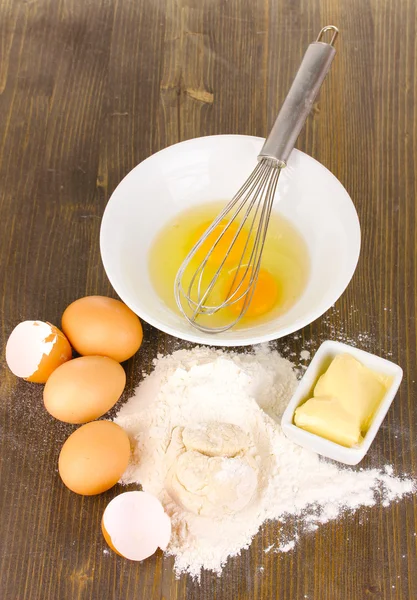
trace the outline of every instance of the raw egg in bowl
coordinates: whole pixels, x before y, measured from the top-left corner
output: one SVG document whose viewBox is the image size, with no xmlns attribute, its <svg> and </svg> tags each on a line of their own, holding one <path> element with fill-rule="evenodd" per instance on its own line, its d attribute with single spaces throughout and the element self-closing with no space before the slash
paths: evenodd
<svg viewBox="0 0 417 600">
<path fill-rule="evenodd" d="M 235 194 L 254 168 L 264 140 L 256 137 L 235 135 L 221 135 L 193 139 L 167 148 L 153 155 L 134 168 L 120 183 L 110 198 L 102 220 L 100 239 L 101 254 L 105 270 L 115 290 L 124 302 L 139 316 L 152 325 L 169 334 L 192 342 L 223 346 L 244 346 L 267 341 L 288 335 L 312 322 L 329 309 L 345 290 L 355 272 L 360 250 L 360 226 L 355 208 L 343 185 L 322 165 L 301 151 L 293 150 L 287 165 L 281 172 L 263 256 L 260 278 L 248 312 L 238 325 L 221 333 L 205 333 L 191 326 L 176 307 L 174 295 L 174 281 L 176 272 L 186 254 L 219 211 Z M 232 253 L 230 268 L 230 280 L 225 276 L 225 287 L 233 280 L 233 270 L 239 267 Z M 214 270 L 222 259 L 223 251 L 221 247 L 212 257 Z M 236 247 L 239 251 L 239 238 Z"/>
</svg>

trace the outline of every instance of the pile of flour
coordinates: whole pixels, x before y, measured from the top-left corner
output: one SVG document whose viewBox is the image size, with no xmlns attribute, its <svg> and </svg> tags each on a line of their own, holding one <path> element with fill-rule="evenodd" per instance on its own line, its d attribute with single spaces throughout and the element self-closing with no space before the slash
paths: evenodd
<svg viewBox="0 0 417 600">
<path fill-rule="evenodd" d="M 380 503 L 384 505 L 413 491 L 416 487 L 412 479 L 394 477 L 392 467 L 366 470 L 342 468 L 294 444 L 285 437 L 279 424 L 280 418 L 297 384 L 291 363 L 266 346 L 259 346 L 252 354 L 240 354 L 207 348 L 177 351 L 154 361 L 154 370 L 137 388 L 134 396 L 122 407 L 115 420 L 128 433 L 134 449 L 132 460 L 123 478 L 122 483 L 140 482 L 144 490 L 158 496 L 172 520 L 173 535 L 167 552 L 175 556 L 176 573 L 186 572 L 198 578 L 202 568 L 220 573 L 227 559 L 249 546 L 253 537 L 266 520 L 282 520 L 295 514 L 309 531 L 337 517 L 344 511 Z M 295 540 L 277 540 L 276 548 L 286 552 L 295 545 Z"/>
</svg>

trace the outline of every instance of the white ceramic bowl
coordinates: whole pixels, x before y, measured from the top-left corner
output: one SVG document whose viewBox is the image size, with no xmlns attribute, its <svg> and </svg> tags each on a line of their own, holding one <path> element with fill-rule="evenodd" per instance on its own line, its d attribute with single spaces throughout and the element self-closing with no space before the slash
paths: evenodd
<svg viewBox="0 0 417 600">
<path fill-rule="evenodd" d="M 306 241 L 311 259 L 311 273 L 306 289 L 296 304 L 285 314 L 268 322 L 250 328 L 230 330 L 220 334 L 205 334 L 193 328 L 180 316 L 167 307 L 154 291 L 148 270 L 148 253 L 157 232 L 179 212 L 199 203 L 230 199 L 253 170 L 264 139 L 249 136 L 223 135 L 193 139 L 171 146 L 153 155 L 134 168 L 121 182 L 112 195 L 105 210 L 101 226 L 100 245 L 104 267 L 112 285 L 122 300 L 138 315 L 152 325 L 169 334 L 192 342 L 223 346 L 238 346 L 264 342 L 290 334 L 317 319 L 340 297 L 351 279 L 356 267 L 360 250 L 360 227 L 356 211 L 348 194 L 342 185 L 325 167 L 309 156 L 295 149 L 292 153 L 288 165 L 281 173 L 274 210 L 281 213 L 295 225 Z"/>
<path fill-rule="evenodd" d="M 281 425 L 286 436 L 297 444 L 324 456 L 349 465 L 356 465 L 362 460 L 368 451 L 380 427 L 397 392 L 403 376 L 403 372 L 400 366 L 378 356 L 342 343 L 328 340 L 320 346 L 299 384 L 282 417 Z M 374 371 L 392 378 L 392 382 L 377 410 L 370 426 L 361 444 L 356 447 L 348 448 L 297 427 L 294 423 L 294 415 L 296 408 L 311 396 L 315 385 L 318 379 L 327 369 L 335 356 L 346 353 L 350 354 L 365 366 Z"/>
</svg>

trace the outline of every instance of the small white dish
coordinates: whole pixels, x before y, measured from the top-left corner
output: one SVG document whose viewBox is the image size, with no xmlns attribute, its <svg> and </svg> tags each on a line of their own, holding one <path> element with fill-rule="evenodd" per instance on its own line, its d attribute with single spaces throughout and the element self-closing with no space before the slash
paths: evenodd
<svg viewBox="0 0 417 600">
<path fill-rule="evenodd" d="M 149 157 L 133 169 L 120 183 L 111 196 L 103 216 L 100 235 L 101 256 L 106 273 L 117 294 L 139 317 L 166 333 L 192 342 L 220 346 L 242 346 L 264 342 L 285 336 L 307 325 L 325 313 L 340 296 L 348 285 L 356 268 L 360 250 L 360 226 L 355 208 L 347 192 L 339 181 L 323 165 L 299 150 L 293 150 L 287 166 L 281 173 L 273 210 L 281 214 L 295 226 L 306 242 L 310 258 L 310 276 L 303 294 L 286 313 L 267 322 L 230 330 L 217 334 L 203 333 L 189 325 L 180 313 L 175 312 L 163 302 L 154 289 L 148 266 L 149 250 L 158 232 L 180 212 L 203 203 L 230 200 L 257 164 L 257 156 L 264 142 L 261 138 L 239 135 L 220 135 L 192 139 L 169 147 Z"/>
<path fill-rule="evenodd" d="M 343 343 L 327 340 L 320 346 L 299 384 L 282 417 L 281 425 L 285 435 L 299 445 L 326 457 L 350 465 L 356 465 L 362 460 L 368 451 L 380 427 L 397 392 L 404 373 L 399 365 L 375 355 Z M 314 387 L 318 379 L 327 369 L 334 358 L 341 354 L 350 354 L 365 366 L 377 373 L 392 377 L 392 382 L 377 410 L 370 426 L 361 444 L 356 447 L 348 448 L 297 427 L 294 423 L 294 415 L 296 408 L 313 395 Z"/>
</svg>

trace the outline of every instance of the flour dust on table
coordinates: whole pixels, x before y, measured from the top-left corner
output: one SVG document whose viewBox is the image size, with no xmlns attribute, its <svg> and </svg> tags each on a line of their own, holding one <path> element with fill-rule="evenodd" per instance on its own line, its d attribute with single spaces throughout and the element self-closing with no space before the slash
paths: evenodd
<svg viewBox="0 0 417 600">
<path fill-rule="evenodd" d="M 273 551 L 289 551 L 295 546 L 302 530 L 310 531 L 348 511 L 378 503 L 384 505 L 414 491 L 415 483 L 412 479 L 394 476 L 392 466 L 369 470 L 341 468 L 294 444 L 284 436 L 279 423 L 281 415 L 296 387 L 297 381 L 292 364 L 267 346 L 259 346 L 251 353 L 244 354 L 199 347 L 155 358 L 153 372 L 138 386 L 133 397 L 122 407 L 115 420 L 128 434 L 134 449 L 129 466 L 122 479 L 122 483 L 140 483 L 144 490 L 158 497 L 172 521 L 172 538 L 166 553 L 174 555 L 177 575 L 186 572 L 198 578 L 203 568 L 219 574 L 229 557 L 238 555 L 243 548 L 247 548 L 263 523 L 268 520 L 284 520 L 290 516 L 297 516 L 300 526 L 294 539 L 278 538 Z"/>
</svg>

